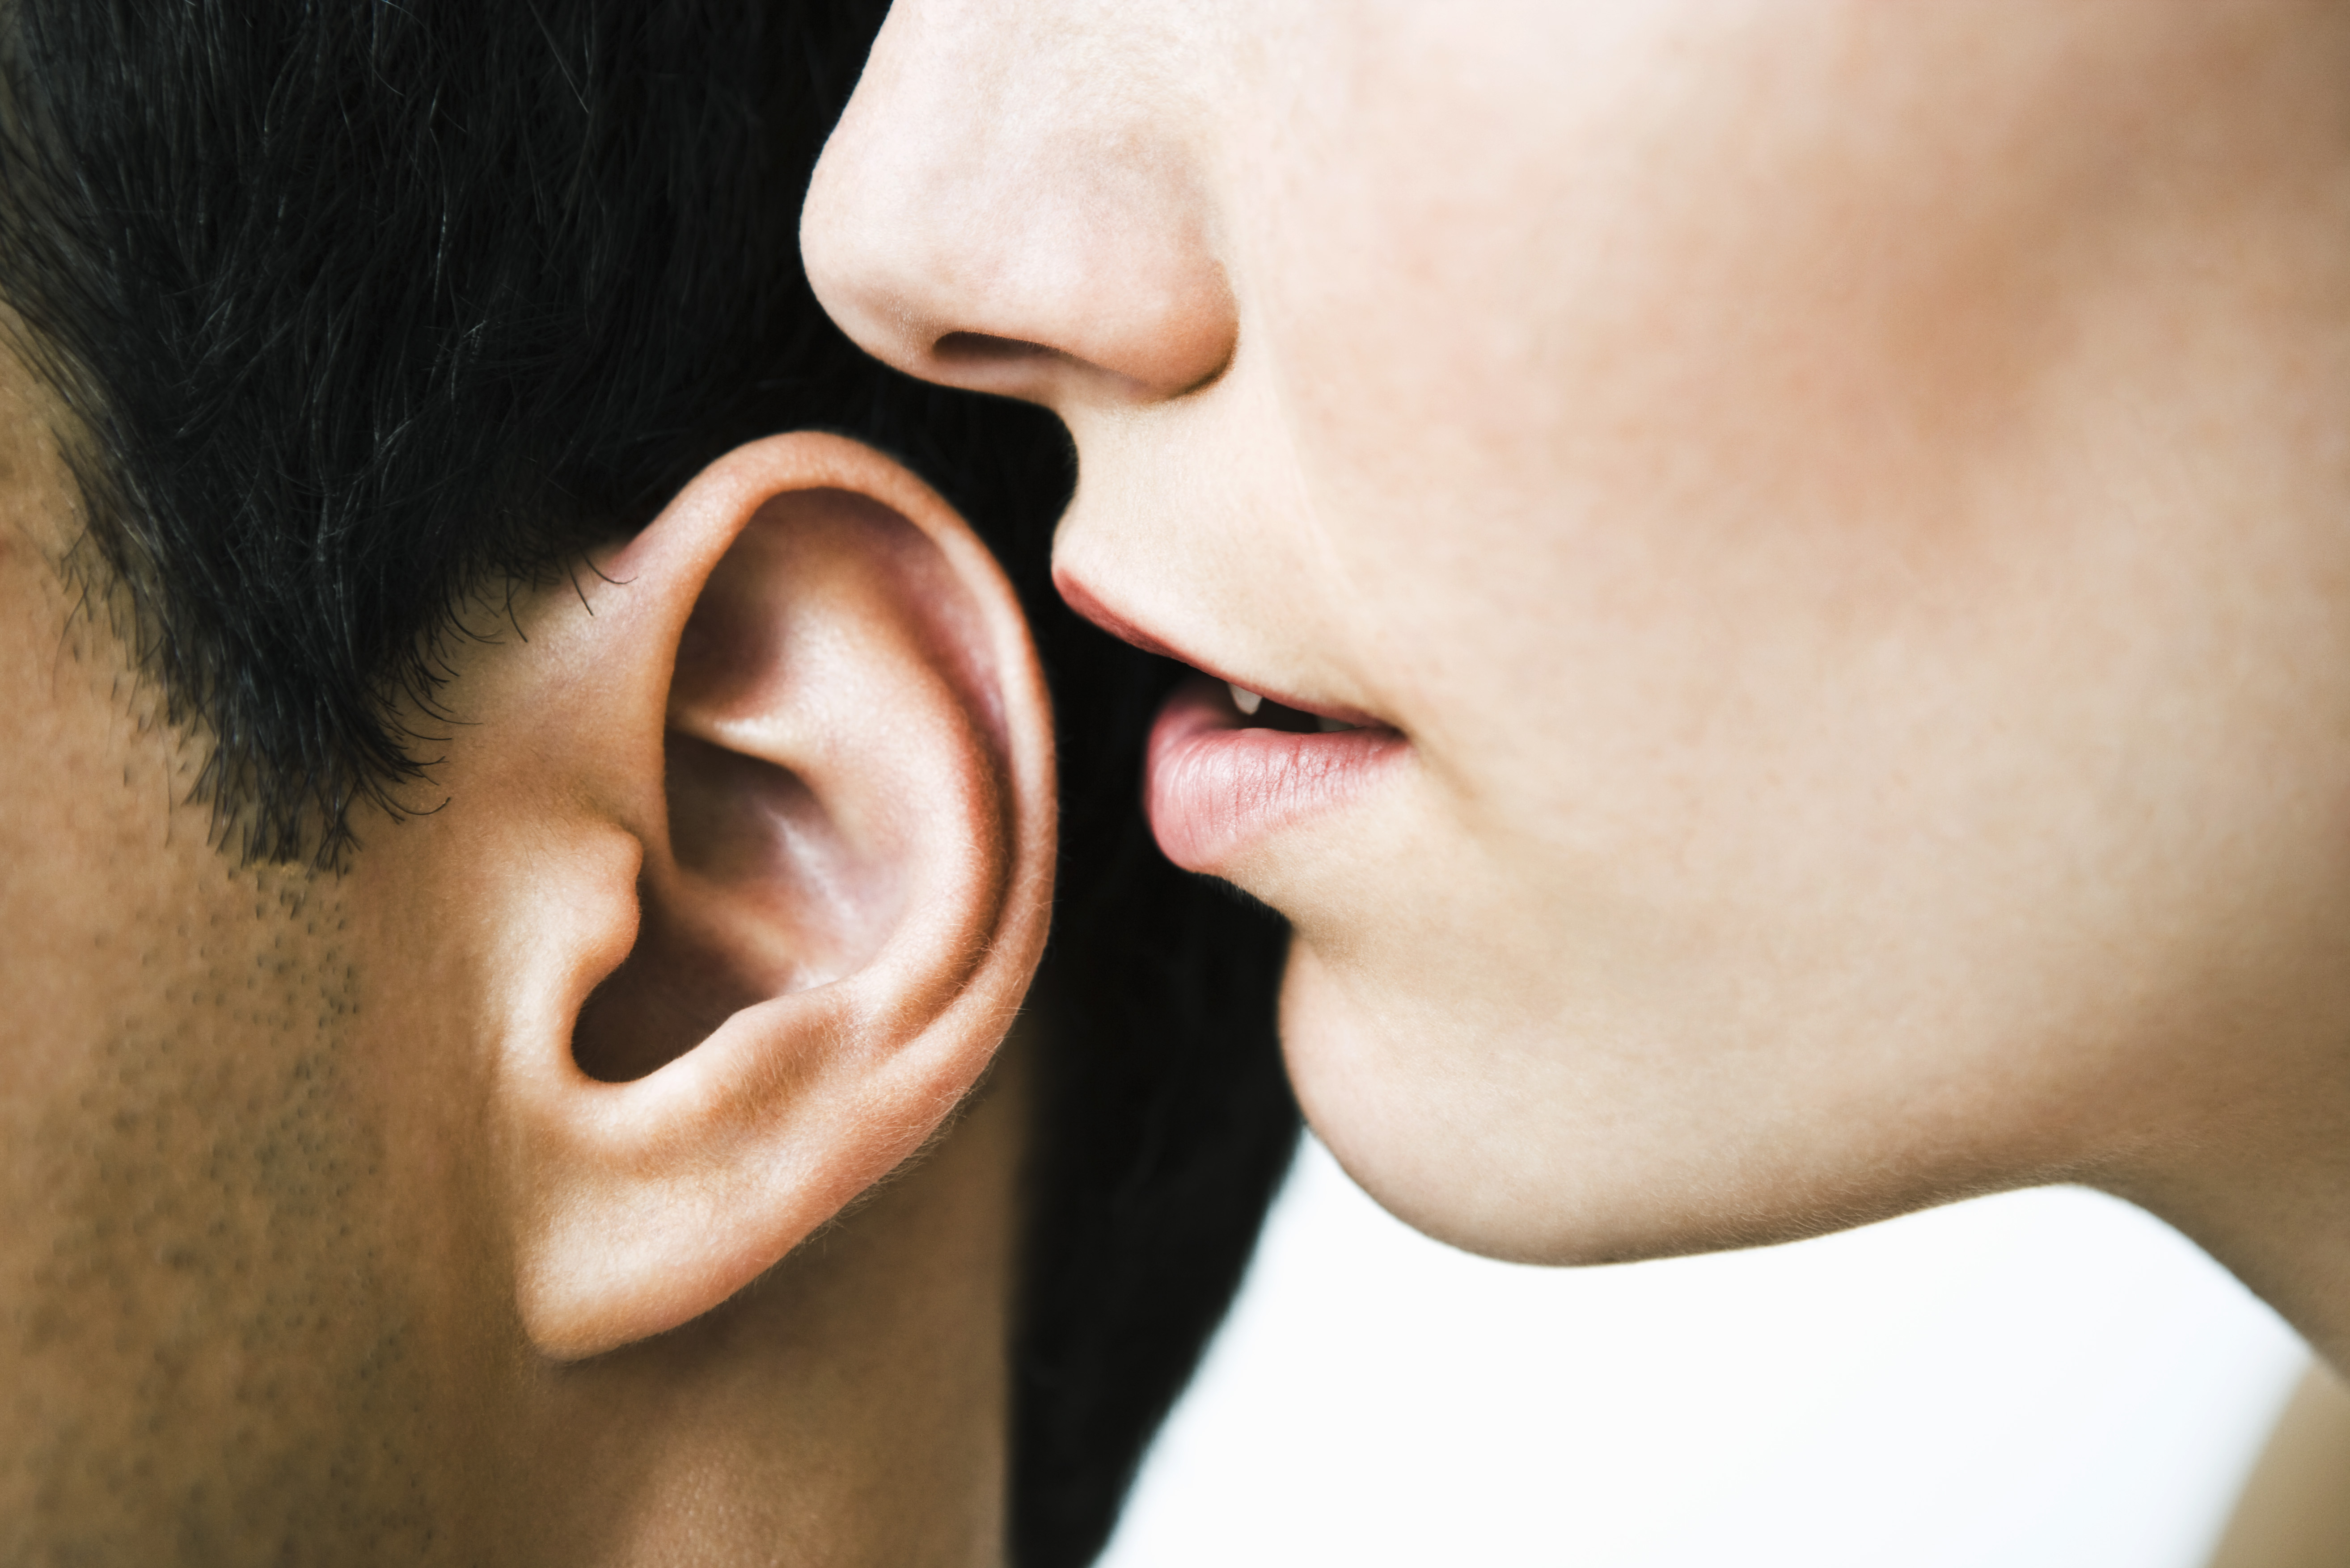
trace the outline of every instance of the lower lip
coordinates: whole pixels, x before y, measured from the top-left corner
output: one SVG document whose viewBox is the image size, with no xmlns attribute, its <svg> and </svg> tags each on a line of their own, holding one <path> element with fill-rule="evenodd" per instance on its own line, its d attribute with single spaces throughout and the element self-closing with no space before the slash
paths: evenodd
<svg viewBox="0 0 2350 1568">
<path fill-rule="evenodd" d="M 1171 860 L 1189 870 L 1214 873 L 1230 864 L 1234 857 L 1282 829 L 1343 805 L 1404 755 L 1409 744 L 1397 731 L 1380 725 L 1315 734 L 1248 726 L 1230 701 L 1224 682 L 1202 677 L 1187 682 L 1170 697 L 1156 721 L 1149 744 L 1145 793 L 1147 811 L 1159 844 Z"/>
</svg>

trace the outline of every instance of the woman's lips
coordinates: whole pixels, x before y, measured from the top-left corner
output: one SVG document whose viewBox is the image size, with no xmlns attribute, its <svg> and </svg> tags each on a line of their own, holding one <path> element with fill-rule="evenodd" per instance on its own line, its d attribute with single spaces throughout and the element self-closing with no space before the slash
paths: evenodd
<svg viewBox="0 0 2350 1568">
<path fill-rule="evenodd" d="M 1146 764 L 1145 804 L 1158 843 L 1172 861 L 1188 869 L 1216 874 L 1239 852 L 1293 823 L 1343 804 L 1410 749 L 1399 731 L 1347 708 L 1319 703 L 1307 710 L 1270 696 L 1253 722 L 1233 703 L 1238 686 L 1202 673 L 1180 686 L 1162 708 L 1150 736 Z M 1055 586 L 1073 608 L 1116 637 L 1154 653 L 1198 667 L 1198 662 L 1116 611 L 1073 573 L 1062 566 L 1055 572 Z M 1317 722 L 1343 726 L 1321 730 Z"/>
<path fill-rule="evenodd" d="M 1160 848 L 1180 867 L 1216 873 L 1243 848 L 1297 821 L 1346 802 L 1409 748 L 1393 728 L 1374 725 L 1320 733 L 1253 725 L 1237 711 L 1225 683 L 1202 675 L 1187 681 L 1170 696 L 1155 722 L 1148 750 L 1145 793 L 1146 809 Z"/>
</svg>

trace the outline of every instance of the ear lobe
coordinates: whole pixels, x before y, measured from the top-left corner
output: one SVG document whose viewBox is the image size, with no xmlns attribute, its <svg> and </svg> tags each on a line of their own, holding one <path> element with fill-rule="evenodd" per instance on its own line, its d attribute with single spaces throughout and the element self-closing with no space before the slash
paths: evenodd
<svg viewBox="0 0 2350 1568">
<path fill-rule="evenodd" d="M 588 1355 L 691 1320 L 741 1288 L 919 1147 L 978 1080 L 1022 1001 L 1042 948 L 1049 908 L 1054 803 L 1049 711 L 1017 603 L 992 558 L 952 511 L 898 465 L 846 439 L 800 432 L 743 447 L 706 472 L 603 572 L 536 662 L 563 676 L 508 694 L 614 704 L 593 722 L 533 728 L 589 737 L 572 756 L 536 750 L 534 764 L 571 774 L 568 794 L 636 840 L 634 940 L 613 964 L 627 917 L 575 919 L 580 939 L 536 944 L 546 966 L 506 1042 L 499 1090 L 514 1132 L 518 1306 L 534 1343 L 556 1356 Z M 590 907 L 628 896 L 608 854 L 572 898 Z"/>
</svg>

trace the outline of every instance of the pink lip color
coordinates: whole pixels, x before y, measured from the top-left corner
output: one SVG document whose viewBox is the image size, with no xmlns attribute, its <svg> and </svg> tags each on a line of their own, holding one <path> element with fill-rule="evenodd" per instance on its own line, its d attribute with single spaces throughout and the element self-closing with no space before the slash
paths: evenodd
<svg viewBox="0 0 2350 1568">
<path fill-rule="evenodd" d="M 1145 793 L 1147 813 L 1162 852 L 1186 869 L 1213 873 L 1250 845 L 1293 823 L 1345 803 L 1409 748 L 1400 733 L 1382 726 L 1320 733 L 1247 727 L 1221 682 L 1202 676 L 1180 686 L 1160 711 L 1149 742 Z"/>
</svg>

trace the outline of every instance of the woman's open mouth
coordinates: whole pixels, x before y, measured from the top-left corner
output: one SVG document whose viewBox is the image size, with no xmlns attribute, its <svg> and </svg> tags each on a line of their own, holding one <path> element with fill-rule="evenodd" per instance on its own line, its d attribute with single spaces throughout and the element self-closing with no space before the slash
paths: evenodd
<svg viewBox="0 0 2350 1568">
<path fill-rule="evenodd" d="M 1404 737 L 1392 727 L 1304 711 L 1201 674 L 1180 685 L 1161 709 L 1149 742 L 1145 791 L 1146 810 L 1162 851 L 1186 869 L 1219 874 L 1235 855 L 1289 825 L 1342 804 L 1409 750 Z"/>
</svg>

